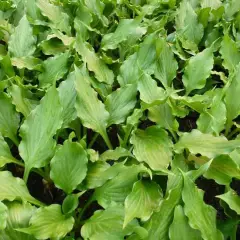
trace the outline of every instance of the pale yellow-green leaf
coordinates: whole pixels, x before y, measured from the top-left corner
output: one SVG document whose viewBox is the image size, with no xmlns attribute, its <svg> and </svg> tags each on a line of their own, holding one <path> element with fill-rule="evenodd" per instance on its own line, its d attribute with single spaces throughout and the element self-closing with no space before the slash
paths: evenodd
<svg viewBox="0 0 240 240">
<path fill-rule="evenodd" d="M 224 137 L 222 136 L 216 137 L 210 134 L 201 133 L 199 130 L 192 130 L 192 132 L 188 133 L 183 133 L 180 139 L 175 146 L 175 151 L 177 152 L 181 152 L 185 149 L 188 149 L 191 153 L 196 154 L 200 154 L 207 157 L 212 158 L 222 154 L 228 154 L 240 146 L 240 140 L 229 140 L 229 141 Z"/>
<path fill-rule="evenodd" d="M 159 171 L 166 171 L 171 161 L 172 157 L 172 149 L 173 145 L 166 131 L 157 126 L 153 126 L 141 131 L 140 129 L 136 130 L 132 136 L 130 141 L 133 145 L 133 153 L 136 157 L 139 162 L 146 162 L 150 166 L 152 170 Z"/>
<path fill-rule="evenodd" d="M 13 57 L 25 57 L 30 56 L 34 53 L 36 48 L 35 43 L 36 41 L 33 35 L 33 31 L 31 26 L 28 20 L 26 15 L 24 15 L 21 19 L 18 25 L 14 30 L 13 34 L 10 37 L 8 48 L 10 52 Z"/>
<path fill-rule="evenodd" d="M 124 228 L 130 221 L 135 218 L 139 218 L 143 221 L 147 221 L 155 210 L 159 207 L 160 201 L 162 197 L 162 192 L 160 186 L 154 182 L 152 181 L 140 180 L 134 184 L 133 187 L 132 191 L 127 197 L 124 202 L 125 208 Z"/>
<path fill-rule="evenodd" d="M 25 163 L 25 180 L 27 180 L 29 172 L 33 167 L 38 168 L 45 166 L 53 155 L 55 150 L 56 142 L 53 138 L 57 131 L 62 125 L 62 107 L 59 98 L 58 93 L 55 87 L 51 87 L 46 94 L 42 99 L 37 107 L 30 113 L 21 126 L 20 133 L 22 140 L 19 146 L 19 152 L 21 156 Z"/>
<path fill-rule="evenodd" d="M 53 204 L 51 205 L 46 207 L 42 207 L 36 210 L 36 211 L 33 215 L 30 220 L 30 226 L 26 228 L 18 228 L 17 230 L 21 232 L 33 235 L 36 239 L 61 239 L 66 236 L 66 234 L 72 230 L 74 223 L 74 218 L 71 216 L 68 217 L 62 214 L 61 207 L 61 206 L 57 204 Z"/>
<path fill-rule="evenodd" d="M 197 188 L 194 183 L 189 177 L 184 174 L 184 185 L 182 193 L 182 196 L 184 204 L 184 211 L 189 220 L 189 224 L 192 228 L 200 231 L 201 235 L 204 240 L 222 240 L 224 239 L 222 233 L 217 229 L 216 222 L 216 210 L 211 206 L 204 203 L 203 198 L 203 191 Z"/>
</svg>

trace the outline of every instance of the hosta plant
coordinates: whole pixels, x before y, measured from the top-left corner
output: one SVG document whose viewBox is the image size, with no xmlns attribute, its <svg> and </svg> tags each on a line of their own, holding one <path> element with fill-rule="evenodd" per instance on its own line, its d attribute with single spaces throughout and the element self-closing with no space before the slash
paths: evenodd
<svg viewBox="0 0 240 240">
<path fill-rule="evenodd" d="M 240 238 L 238 228 L 240 220 L 240 134 L 240 0 L 0 0 L 0 240 L 61 240 L 202 240 L 235 240 Z"/>
</svg>

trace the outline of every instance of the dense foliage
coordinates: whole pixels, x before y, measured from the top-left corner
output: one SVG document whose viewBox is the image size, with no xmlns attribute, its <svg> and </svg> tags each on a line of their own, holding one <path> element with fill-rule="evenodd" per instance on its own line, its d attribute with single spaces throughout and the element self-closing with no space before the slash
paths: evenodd
<svg viewBox="0 0 240 240">
<path fill-rule="evenodd" d="M 225 239 L 236 240 L 240 211 L 240 134 L 239 116 L 240 111 L 240 0 L 0 0 L 0 240 L 64 239 L 69 240 L 140 240 L 221 240 Z"/>
</svg>

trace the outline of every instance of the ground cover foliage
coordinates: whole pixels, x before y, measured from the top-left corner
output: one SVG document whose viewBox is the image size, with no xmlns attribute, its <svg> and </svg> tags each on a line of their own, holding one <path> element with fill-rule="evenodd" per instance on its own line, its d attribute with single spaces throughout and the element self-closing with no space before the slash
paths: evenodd
<svg viewBox="0 0 240 240">
<path fill-rule="evenodd" d="M 210 240 L 237 239 L 240 210 L 240 134 L 239 118 L 240 107 L 240 0 L 33 0 L 1 0 L 0 7 L 0 240 L 32 240 L 36 239 L 95 240 L 168 240 Z"/>
</svg>

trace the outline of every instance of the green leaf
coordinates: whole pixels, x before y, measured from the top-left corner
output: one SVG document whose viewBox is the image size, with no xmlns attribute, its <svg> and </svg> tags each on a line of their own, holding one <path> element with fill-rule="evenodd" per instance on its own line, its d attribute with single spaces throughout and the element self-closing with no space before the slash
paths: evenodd
<svg viewBox="0 0 240 240">
<path fill-rule="evenodd" d="M 165 87 L 170 86 L 171 86 L 172 80 L 175 78 L 178 67 L 177 61 L 175 60 L 174 55 L 170 47 L 164 39 L 158 39 L 156 42 L 157 59 L 156 64 L 155 72 L 154 73 L 156 77 Z"/>
<path fill-rule="evenodd" d="M 176 240 L 180 239 L 191 240 L 202 240 L 201 235 L 199 231 L 192 229 L 189 225 L 188 220 L 184 213 L 183 209 L 181 205 L 179 205 L 175 207 L 174 214 L 174 218 L 169 230 L 169 234 L 170 240 Z"/>
<path fill-rule="evenodd" d="M 40 87 L 46 87 L 49 85 L 54 85 L 56 81 L 60 79 L 66 74 L 68 70 L 68 66 L 69 52 L 65 52 L 50 58 L 49 58 L 43 62 L 43 72 L 38 76 Z"/>
<path fill-rule="evenodd" d="M 166 171 L 172 158 L 172 149 L 173 145 L 166 131 L 162 129 L 157 126 L 153 126 L 143 130 L 136 130 L 132 136 L 130 142 L 134 145 L 133 152 L 139 162 L 146 162 L 153 170 L 158 171 Z"/>
<path fill-rule="evenodd" d="M 224 154 L 228 154 L 234 150 L 235 149 L 239 147 L 240 141 L 240 140 L 232 140 L 228 141 L 225 137 L 216 137 L 210 134 L 204 134 L 197 130 L 192 130 L 192 132 L 190 133 L 183 133 L 183 134 L 178 142 L 175 146 L 175 151 L 179 153 L 183 151 L 183 149 L 187 148 L 191 153 L 196 154 L 200 153 L 201 155 L 206 156 L 210 158 L 213 158 L 219 155 Z"/>
<path fill-rule="evenodd" d="M 157 86 L 157 83 L 150 75 L 143 73 L 138 82 L 138 89 L 140 93 L 140 99 L 144 102 L 150 105 L 152 104 L 156 104 L 161 103 L 165 101 L 167 96 L 163 88 Z"/>
<path fill-rule="evenodd" d="M 215 196 L 218 198 L 219 198 L 228 204 L 229 207 L 233 210 L 239 215 L 240 215 L 240 198 L 236 192 L 231 189 L 228 192 L 221 195 Z"/>
<path fill-rule="evenodd" d="M 102 1 L 98 0 L 86 0 L 84 1 L 86 6 L 92 14 L 96 15 L 102 22 L 104 26 L 107 26 L 108 24 L 108 19 L 104 16 L 103 12 L 105 7 L 105 5 Z"/>
<path fill-rule="evenodd" d="M 112 179 L 121 172 L 122 168 L 123 170 L 124 168 L 123 164 L 119 163 L 117 163 L 113 165 L 112 166 L 105 162 L 96 162 L 92 164 L 89 164 L 88 169 L 87 175 L 85 180 L 85 184 L 88 189 L 91 189 L 96 188 L 101 186 L 110 179 Z"/>
<path fill-rule="evenodd" d="M 125 200 L 125 214 L 124 223 L 123 227 L 124 227 L 131 221 L 135 218 L 139 218 L 143 221 L 147 221 L 151 216 L 154 211 L 156 211 L 159 205 L 160 201 L 162 197 L 162 192 L 158 184 L 155 183 L 155 182 L 143 180 L 140 180 L 134 184 L 133 187 L 132 191 L 127 197 Z"/>
<path fill-rule="evenodd" d="M 20 133 L 22 140 L 19 146 L 19 152 L 21 156 L 25 163 L 25 167 L 24 178 L 26 182 L 30 171 L 33 167 L 38 168 L 45 166 L 53 155 L 55 150 L 56 142 L 53 138 L 57 131 L 62 125 L 62 108 L 59 100 L 58 93 L 55 87 L 51 87 L 48 91 L 45 96 L 41 100 L 39 105 L 31 112 L 25 120 L 20 129 Z"/>
<path fill-rule="evenodd" d="M 104 82 L 108 84 L 112 84 L 114 80 L 114 75 L 113 73 L 108 67 L 105 63 L 95 52 L 91 45 L 86 42 L 84 44 L 81 39 L 81 38 L 78 37 L 75 45 L 77 51 L 81 56 L 83 61 L 86 63 L 89 70 L 90 71 L 94 72 L 94 73 L 96 77 L 99 82 Z"/>
<path fill-rule="evenodd" d="M 17 111 L 23 114 L 25 118 L 29 115 L 32 110 L 37 106 L 39 102 L 38 101 L 34 99 L 34 95 L 31 92 L 24 88 L 14 84 L 9 89 L 10 94 L 12 98 L 12 102 L 15 106 Z"/>
<path fill-rule="evenodd" d="M 42 61 L 40 59 L 30 56 L 23 56 L 25 57 L 20 57 L 16 58 L 16 57 L 11 59 L 12 65 L 17 67 L 19 69 L 23 69 L 25 68 L 31 70 L 41 70 L 41 65 Z"/>
<path fill-rule="evenodd" d="M 64 12 L 61 8 L 61 7 L 50 4 L 48 0 L 37 0 L 37 5 L 43 15 L 47 17 L 52 23 L 54 27 L 70 35 L 71 29 L 69 22 L 70 23 L 69 15 Z"/>
<path fill-rule="evenodd" d="M 1 202 L 0 203 L 0 234 L 2 229 L 3 230 L 6 228 L 7 224 L 7 210 L 8 210 L 5 204 Z"/>
<path fill-rule="evenodd" d="M 5 200 L 12 201 L 16 199 L 17 200 L 21 199 L 22 201 L 26 201 L 39 206 L 43 205 L 43 204 L 31 196 L 29 193 L 26 185 L 22 179 L 13 177 L 11 173 L 7 171 L 1 171 L 0 174 L 0 183 L 1 181 L 0 190 L 0 201 Z"/>
<path fill-rule="evenodd" d="M 192 57 L 190 59 L 185 69 L 183 77 L 183 82 L 186 89 L 187 94 L 189 94 L 192 90 L 196 89 L 200 89 L 204 87 L 206 83 L 206 79 L 210 76 L 214 61 L 213 60 L 213 53 L 211 48 L 208 48 L 203 51 Z"/>
<path fill-rule="evenodd" d="M 225 5 L 225 13 L 227 20 L 231 20 L 235 13 L 236 14 L 240 9 L 240 2 L 237 0 L 233 0 L 231 1 L 227 1 Z"/>
<path fill-rule="evenodd" d="M 147 230 L 149 231 L 148 240 L 157 240 L 155 239 L 167 240 L 169 239 L 168 235 L 169 227 L 172 222 L 174 211 L 175 206 L 178 204 L 181 198 L 182 184 L 182 178 L 178 179 L 177 185 L 168 192 L 167 195 L 164 200 L 162 200 L 161 204 L 160 202 L 159 211 L 155 212 L 150 219 L 146 225 Z"/>
<path fill-rule="evenodd" d="M 33 236 L 25 234 L 26 233 L 21 233 L 15 230 L 17 228 L 28 227 L 29 225 L 29 221 L 31 217 L 34 213 L 36 209 L 35 207 L 30 205 L 29 203 L 25 203 L 23 204 L 16 201 L 17 202 L 11 202 L 6 204 L 7 206 L 7 224 L 6 228 L 2 231 L 0 231 L 0 240 L 36 240 Z"/>
<path fill-rule="evenodd" d="M 18 140 L 16 136 L 19 125 L 20 117 L 18 113 L 15 110 L 14 106 L 11 102 L 10 98 L 4 93 L 0 93 L 0 131 L 4 137 L 8 137 L 9 138 L 17 145 L 18 145 Z"/>
<path fill-rule="evenodd" d="M 76 68 L 75 71 L 75 85 L 77 93 L 76 103 L 75 107 L 76 107 L 78 117 L 82 120 L 82 122 L 85 127 L 90 128 L 97 132 L 101 134 L 104 139 L 108 138 L 107 137 L 106 128 L 108 124 L 109 116 L 109 114 L 105 108 L 104 104 L 98 99 L 97 94 L 94 90 L 90 85 L 90 78 L 88 74 L 85 69 L 80 69 L 82 70 Z M 81 90 L 84 89 L 84 91 Z"/>
<path fill-rule="evenodd" d="M 70 122 L 71 122 L 77 118 L 77 115 L 75 107 L 76 98 L 75 81 L 75 73 L 73 72 L 71 73 L 70 73 L 65 81 L 61 82 L 61 83 L 58 89 L 60 101 L 63 108 L 62 116 L 63 120 L 63 127 L 67 127 Z"/>
<path fill-rule="evenodd" d="M 82 235 L 84 239 L 99 240 L 109 239 L 113 240 L 117 240 L 124 239 L 124 236 L 131 234 L 134 230 L 135 227 L 137 227 L 137 222 L 134 221 L 128 224 L 128 226 L 123 229 L 124 214 L 124 210 L 122 206 L 116 206 L 114 207 L 110 207 L 105 210 L 101 210 L 95 211 L 94 215 L 89 219 L 88 219 L 84 225 L 81 230 L 81 235 Z"/>
<path fill-rule="evenodd" d="M 240 113 L 240 103 L 237 101 L 236 100 L 238 96 L 238 94 L 240 90 L 239 78 L 240 76 L 240 63 L 237 67 L 236 72 L 233 77 L 230 85 L 226 92 L 225 98 L 225 102 L 227 111 L 227 127 L 230 127 L 231 123 L 232 125 L 232 120 L 237 117 Z"/>
<path fill-rule="evenodd" d="M 143 72 L 147 73 L 145 74 L 150 74 L 154 72 L 156 56 L 156 45 L 155 47 L 156 38 L 155 34 L 151 34 L 146 37 L 143 42 L 139 46 L 139 48 L 137 52 L 133 54 L 124 61 L 120 68 L 120 72 L 118 77 L 117 79 L 120 85 L 121 86 L 125 86 L 126 84 L 130 84 L 137 83 Z M 135 66 L 130 68 L 129 67 L 129 66 Z"/>
<path fill-rule="evenodd" d="M 239 51 L 237 47 L 237 43 L 232 40 L 229 36 L 230 35 L 225 35 L 222 40 L 220 52 L 223 59 L 223 66 L 230 71 L 233 71 L 237 66 L 240 61 L 240 55 Z"/>
<path fill-rule="evenodd" d="M 210 166 L 206 172 L 204 173 L 204 177 L 215 180 L 218 184 L 227 185 L 231 184 L 232 178 L 235 178 L 240 179 L 240 169 L 239 167 L 230 156 L 226 155 L 221 155 L 215 158 L 214 158 Z M 201 166 L 202 165 L 209 161 L 210 160 L 203 157 L 190 157 L 189 160 L 193 160 L 196 164 Z"/>
<path fill-rule="evenodd" d="M 198 48 L 197 47 L 203 36 L 203 26 L 198 21 L 198 17 L 193 8 L 189 2 L 190 1 L 183 0 L 185 1 L 182 1 L 179 8 L 177 12 L 176 22 L 177 36 L 180 40 L 184 48 L 192 50 L 195 52 Z"/>
<path fill-rule="evenodd" d="M 127 39 L 136 35 L 140 39 L 142 35 L 146 33 L 146 28 L 141 26 L 140 22 L 138 18 L 134 19 L 120 19 L 120 20 L 116 29 L 113 33 L 109 33 L 104 35 L 102 40 L 101 45 L 103 50 L 114 49 L 118 47 L 120 43 L 127 40 Z"/>
<path fill-rule="evenodd" d="M 126 149 L 121 147 L 117 147 L 116 149 L 112 150 L 108 150 L 104 152 L 100 155 L 100 159 L 103 161 L 112 160 L 117 160 L 122 157 L 130 157 L 132 156 L 131 152 Z"/>
<path fill-rule="evenodd" d="M 149 113 L 148 114 L 148 118 L 152 121 L 157 123 L 160 127 L 165 128 L 171 131 L 173 130 L 177 130 L 178 128 L 178 123 L 173 115 L 172 110 L 168 103 L 165 103 L 151 107 L 148 109 Z"/>
<path fill-rule="evenodd" d="M 69 194 L 76 189 L 78 185 L 82 182 L 86 175 L 87 171 L 87 163 L 88 161 L 86 152 L 79 143 L 71 142 L 68 140 L 66 140 L 63 145 L 58 148 L 54 156 L 51 161 L 51 167 L 50 176 L 54 183 L 57 187 L 64 190 L 68 194 Z"/>
<path fill-rule="evenodd" d="M 207 109 L 202 113 L 201 112 L 200 116 L 197 121 L 197 125 L 199 130 L 204 133 L 212 133 L 218 135 L 224 129 L 224 125 L 226 121 L 226 107 L 223 101 L 222 100 L 222 95 L 223 97 L 222 91 L 216 91 L 212 101 L 211 107 Z"/>
<path fill-rule="evenodd" d="M 132 85 L 125 85 L 125 86 L 118 89 L 107 96 L 105 103 L 106 108 L 110 115 L 109 117 L 108 124 L 109 126 L 113 124 L 119 124 L 125 121 L 126 117 L 128 116 L 135 106 L 136 105 L 136 101 L 137 89 L 135 84 L 130 84 Z"/>
<path fill-rule="evenodd" d="M 210 0 L 212 1 L 206 0 L 202 0 L 201 5 L 202 8 L 208 8 L 217 9 L 222 6 L 222 4 L 221 0 Z"/>
<path fill-rule="evenodd" d="M 29 23 L 25 14 L 20 21 L 13 34 L 11 35 L 8 48 L 10 52 L 13 57 L 23 57 L 30 56 L 34 53 L 36 48 L 35 45 L 35 37 L 34 39 L 32 28 Z"/>
<path fill-rule="evenodd" d="M 0 168 L 4 166 L 8 163 L 15 162 L 15 159 L 13 157 L 11 153 L 8 145 L 5 141 L 0 132 Z"/>
<path fill-rule="evenodd" d="M 65 198 L 63 202 L 62 207 L 63 214 L 69 214 L 73 212 L 78 206 L 79 203 L 78 196 L 77 194 L 73 194 L 69 195 Z"/>
<path fill-rule="evenodd" d="M 33 235 L 35 238 L 40 239 L 60 239 L 66 236 L 66 234 L 72 230 L 74 222 L 74 218 L 72 217 L 67 217 L 61 213 L 61 206 L 57 204 L 53 204 L 49 206 L 37 209 L 33 216 L 31 217 L 30 222 L 29 221 L 30 225 L 28 228 L 18 228 L 17 231 Z"/>
<path fill-rule="evenodd" d="M 217 229 L 216 224 L 216 210 L 211 206 L 204 203 L 203 198 L 203 191 L 197 188 L 192 180 L 184 174 L 184 187 L 182 193 L 182 197 L 185 205 L 184 206 L 184 211 L 189 220 L 189 224 L 192 228 L 200 231 L 203 239 L 206 240 L 210 239 L 213 240 L 217 240 L 224 239 L 222 233 Z"/>
<path fill-rule="evenodd" d="M 148 169 L 146 168 L 142 165 L 138 165 L 126 166 L 122 165 L 122 169 L 119 171 L 118 175 L 113 178 L 112 179 L 107 181 L 104 185 L 100 187 L 95 189 L 94 197 L 102 207 L 106 208 L 116 203 L 119 204 L 123 204 L 125 199 L 130 192 L 131 192 L 133 184 L 137 181 L 138 173 L 143 172 L 148 172 Z"/>
</svg>

